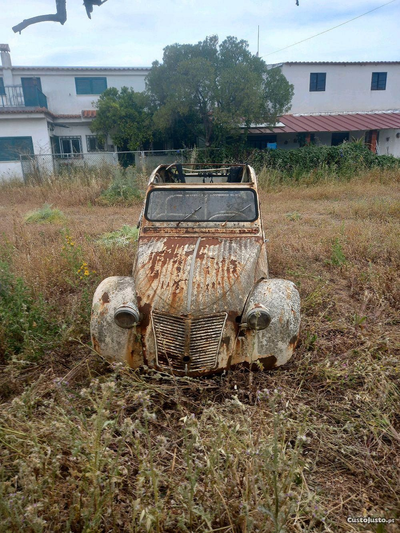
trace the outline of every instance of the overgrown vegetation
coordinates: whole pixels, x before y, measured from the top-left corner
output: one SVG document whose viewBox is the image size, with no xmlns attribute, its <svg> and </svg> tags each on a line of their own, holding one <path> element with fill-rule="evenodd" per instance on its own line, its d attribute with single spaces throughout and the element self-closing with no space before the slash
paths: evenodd
<svg viewBox="0 0 400 533">
<path fill-rule="evenodd" d="M 176 378 L 150 371 L 135 372 L 103 361 L 90 349 L 88 325 L 92 293 L 100 280 L 111 275 L 130 275 L 135 246 L 104 246 L 100 236 L 129 234 L 139 216 L 141 204 L 100 206 L 95 201 L 112 180 L 111 175 L 79 187 L 78 181 L 64 184 L 56 181 L 40 185 L 0 187 L 2 242 L 0 260 L 0 348 L 2 356 L 0 423 L 0 522 L 2 531 L 50 532 L 161 531 L 281 532 L 398 531 L 400 499 L 400 423 L 399 294 L 398 277 L 400 257 L 398 170 L 362 170 L 338 182 L 338 174 L 325 172 L 323 181 L 307 187 L 312 178 L 299 179 L 295 187 L 268 180 L 269 171 L 261 171 L 270 193 L 262 192 L 271 276 L 292 279 L 300 289 L 302 300 L 301 342 L 288 366 L 272 372 L 237 371 L 205 379 Z M 44 201 L 63 211 L 69 226 L 25 224 L 26 213 L 42 206 Z M 379 531 L 376 526 L 347 523 L 347 517 L 369 516 L 397 520 Z"/>
<path fill-rule="evenodd" d="M 246 163 L 250 164 L 259 172 L 263 171 L 270 185 L 281 183 L 314 183 L 328 179 L 348 179 L 373 169 L 382 170 L 395 170 L 400 168 L 399 159 L 391 156 L 373 154 L 361 140 L 342 144 L 338 146 L 320 146 L 310 145 L 292 150 L 277 149 L 273 150 L 264 150 L 229 147 L 196 152 L 196 160 L 200 162 L 213 161 L 219 162 Z"/>
<path fill-rule="evenodd" d="M 144 183 L 141 182 L 137 172 L 131 167 L 124 169 L 116 169 L 113 174 L 113 179 L 105 190 L 102 191 L 100 196 L 97 200 L 97 203 L 104 205 L 132 205 L 132 203 L 142 202 L 144 198 L 143 191 L 140 187 L 143 187 Z"/>
</svg>

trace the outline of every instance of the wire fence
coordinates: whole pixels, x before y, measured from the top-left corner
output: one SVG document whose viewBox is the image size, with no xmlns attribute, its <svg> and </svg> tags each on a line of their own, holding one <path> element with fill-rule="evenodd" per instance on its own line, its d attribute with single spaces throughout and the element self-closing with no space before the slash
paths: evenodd
<svg viewBox="0 0 400 533">
<path fill-rule="evenodd" d="M 137 151 L 115 152 L 95 152 L 68 154 L 56 154 L 20 155 L 22 174 L 25 181 L 32 179 L 40 182 L 50 176 L 63 176 L 87 169 L 92 169 L 104 167 L 117 167 L 120 165 L 125 167 L 134 165 L 139 170 L 151 171 L 160 164 L 165 164 L 177 162 L 183 163 L 189 161 L 198 149 L 186 149 L 182 150 Z"/>
</svg>

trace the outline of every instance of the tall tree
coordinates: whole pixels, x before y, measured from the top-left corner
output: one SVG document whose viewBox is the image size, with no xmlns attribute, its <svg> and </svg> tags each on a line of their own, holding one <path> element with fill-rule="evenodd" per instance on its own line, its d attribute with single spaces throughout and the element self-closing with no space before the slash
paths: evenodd
<svg viewBox="0 0 400 533">
<path fill-rule="evenodd" d="M 132 88 L 123 87 L 120 91 L 115 88 L 110 88 L 101 94 L 96 104 L 97 111 L 95 119 L 91 122 L 91 130 L 96 133 L 101 137 L 106 138 L 108 134 L 119 150 L 135 150 L 148 148 L 153 138 L 153 128 L 152 115 L 149 109 L 149 97 L 144 93 L 135 92 Z"/>
<path fill-rule="evenodd" d="M 154 120 L 163 131 L 173 128 L 179 120 L 195 135 L 203 137 L 207 146 L 220 141 L 244 127 L 249 127 L 251 123 L 261 123 L 274 124 L 278 116 L 289 109 L 294 87 L 289 84 L 279 68 L 269 69 L 264 61 L 249 51 L 248 43 L 235 37 L 228 37 L 220 44 L 217 36 L 211 36 L 196 44 L 174 44 L 165 48 L 162 63 L 155 61 L 147 78 L 147 91 L 156 110 Z"/>
</svg>

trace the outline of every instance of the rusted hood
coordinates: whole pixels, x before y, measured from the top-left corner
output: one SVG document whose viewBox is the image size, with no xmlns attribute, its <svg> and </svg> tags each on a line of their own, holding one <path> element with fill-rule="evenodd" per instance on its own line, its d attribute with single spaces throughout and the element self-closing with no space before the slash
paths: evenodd
<svg viewBox="0 0 400 533">
<path fill-rule="evenodd" d="M 262 238 L 245 236 L 231 239 L 203 237 L 168 237 L 162 238 L 142 237 L 139 242 L 137 261 L 133 273 L 135 280 L 139 306 L 152 308 L 175 315 L 191 314 L 196 316 L 220 312 L 222 311 L 240 313 L 244 306 L 246 299 L 256 280 L 265 274 L 259 271 L 258 263 L 262 247 Z"/>
</svg>

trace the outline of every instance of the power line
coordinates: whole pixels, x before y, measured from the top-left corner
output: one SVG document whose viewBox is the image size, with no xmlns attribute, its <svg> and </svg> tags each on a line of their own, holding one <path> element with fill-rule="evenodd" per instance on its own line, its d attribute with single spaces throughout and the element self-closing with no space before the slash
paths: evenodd
<svg viewBox="0 0 400 533">
<path fill-rule="evenodd" d="M 261 57 L 266 57 L 276 53 L 280 52 L 297 45 L 312 39 L 316 37 L 338 28 L 360 18 L 386 6 L 397 1 L 398 0 L 392 0 L 364 13 L 344 22 L 338 25 L 326 30 L 307 38 L 300 41 L 292 44 L 283 48 L 269 53 Z"/>
</svg>

